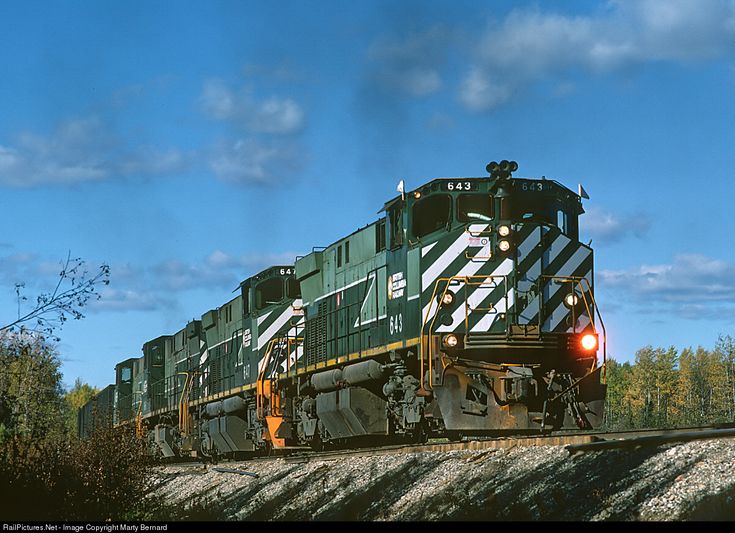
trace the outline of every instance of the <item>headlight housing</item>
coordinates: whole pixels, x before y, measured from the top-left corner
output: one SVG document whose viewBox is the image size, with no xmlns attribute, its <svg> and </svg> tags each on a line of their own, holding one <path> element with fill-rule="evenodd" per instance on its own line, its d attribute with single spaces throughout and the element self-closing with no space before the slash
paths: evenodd
<svg viewBox="0 0 735 533">
<path fill-rule="evenodd" d="M 449 333 L 442 338 L 442 343 L 445 347 L 449 348 L 453 348 L 457 347 L 459 343 L 459 339 L 458 338 L 455 334 Z"/>
<path fill-rule="evenodd" d="M 507 240 L 500 240 L 498 243 L 498 248 L 503 252 L 507 252 L 510 248 L 510 242 Z"/>
<path fill-rule="evenodd" d="M 443 295 L 441 298 L 441 304 L 445 306 L 449 306 L 453 304 L 455 299 L 455 296 L 453 292 L 449 290 L 447 290 Z"/>
<path fill-rule="evenodd" d="M 502 237 L 506 237 L 510 235 L 511 231 L 510 226 L 506 225 L 502 225 L 498 227 L 498 234 Z"/>
</svg>

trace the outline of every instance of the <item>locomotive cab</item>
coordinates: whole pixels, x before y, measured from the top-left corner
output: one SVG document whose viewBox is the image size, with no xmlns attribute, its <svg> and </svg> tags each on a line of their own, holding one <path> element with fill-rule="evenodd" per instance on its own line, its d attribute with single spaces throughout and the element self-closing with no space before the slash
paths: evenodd
<svg viewBox="0 0 735 533">
<path fill-rule="evenodd" d="M 604 385 L 600 385 L 597 355 L 599 335 L 595 321 L 600 318 L 593 295 L 593 250 L 579 241 L 578 216 L 583 213 L 580 197 L 555 181 L 512 177 L 517 164 L 503 161 L 504 168 L 493 162 L 489 178 L 438 179 L 408 194 L 403 209 L 408 223 L 409 273 L 413 255 L 421 281 L 420 355 L 422 382 L 421 394 L 438 398 L 446 428 L 510 428 L 519 430 L 546 425 L 591 427 L 600 424 Z M 568 387 L 576 394 L 562 401 L 544 392 Z M 490 405 L 510 411 L 508 415 L 478 419 L 477 414 L 491 412 Z M 396 201 L 390 208 L 397 210 L 402 202 Z"/>
</svg>

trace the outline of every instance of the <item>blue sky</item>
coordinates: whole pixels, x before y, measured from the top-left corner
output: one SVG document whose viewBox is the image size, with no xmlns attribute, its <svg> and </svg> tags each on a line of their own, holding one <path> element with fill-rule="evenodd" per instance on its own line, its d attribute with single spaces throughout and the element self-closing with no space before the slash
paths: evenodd
<svg viewBox="0 0 735 533">
<path fill-rule="evenodd" d="M 719 333 L 735 334 L 735 250 L 731 247 L 735 106 L 735 1 L 619 1 L 591 2 L 205 2 L 4 2 L 0 4 L 0 211 L 0 317 L 7 323 L 17 314 L 14 283 L 25 282 L 28 297 L 49 289 L 68 250 L 92 266 L 109 263 L 112 281 L 82 321 L 68 322 L 60 332 L 64 377 L 69 385 L 78 377 L 100 387 L 112 381 L 114 363 L 139 354 L 144 341 L 174 330 L 230 298 L 239 281 L 271 264 L 286 263 L 315 246 L 324 245 L 372 221 L 401 178 L 410 189 L 438 176 L 483 176 L 488 160 L 517 159 L 520 176 L 554 178 L 573 189 L 581 182 L 590 195 L 581 224 L 583 238 L 595 247 L 597 291 L 609 334 L 608 350 L 618 360 L 630 360 L 644 344 L 712 347 Z"/>
</svg>

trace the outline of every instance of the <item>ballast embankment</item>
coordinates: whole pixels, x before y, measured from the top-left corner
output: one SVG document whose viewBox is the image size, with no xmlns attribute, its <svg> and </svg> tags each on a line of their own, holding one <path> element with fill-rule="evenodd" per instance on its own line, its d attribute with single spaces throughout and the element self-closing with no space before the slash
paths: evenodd
<svg viewBox="0 0 735 533">
<path fill-rule="evenodd" d="M 215 471 L 213 467 L 172 466 L 160 467 L 157 493 L 180 511 L 182 518 L 233 520 L 636 520 L 735 520 L 735 439 L 719 439 L 661 446 L 599 451 L 572 455 L 562 446 L 523 447 L 324 458 L 300 462 L 282 459 L 230 462 L 220 466 L 252 473 L 259 477 Z"/>
</svg>

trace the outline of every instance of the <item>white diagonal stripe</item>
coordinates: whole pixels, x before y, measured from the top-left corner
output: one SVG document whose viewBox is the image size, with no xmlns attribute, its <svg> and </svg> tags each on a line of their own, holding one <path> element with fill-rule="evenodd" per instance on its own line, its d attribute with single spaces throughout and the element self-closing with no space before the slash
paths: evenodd
<svg viewBox="0 0 735 533">
<path fill-rule="evenodd" d="M 553 274 L 547 272 L 548 275 L 563 276 L 571 276 L 591 251 L 587 247 L 580 246 L 561 268 L 557 272 Z M 543 288 L 544 294 L 544 301 L 548 302 L 556 293 L 562 285 L 553 283 L 553 280 L 549 280 Z M 538 309 L 538 296 L 535 296 L 533 300 L 522 310 L 521 315 L 526 315 L 529 310 Z M 531 316 L 536 313 L 532 312 Z"/>
<path fill-rule="evenodd" d="M 519 255 L 518 256 L 518 261 L 519 263 L 527 257 L 533 250 L 536 247 L 540 244 L 540 237 L 543 227 L 540 227 L 533 229 L 529 235 L 518 248 Z"/>
<path fill-rule="evenodd" d="M 376 283 L 376 279 L 375 273 L 372 273 L 367 277 L 371 279 L 371 283 L 368 289 L 365 297 L 363 301 L 357 317 L 355 322 L 353 328 L 359 327 L 361 319 L 365 306 L 368 302 L 370 300 L 373 289 Z M 376 314 L 378 311 L 376 306 L 376 308 Z M 367 323 L 366 321 L 362 323 Z"/>
<path fill-rule="evenodd" d="M 270 311 L 265 314 L 259 317 L 258 316 L 257 323 L 259 326 L 263 321 L 267 319 L 267 317 L 273 312 L 271 311 Z"/>
<path fill-rule="evenodd" d="M 260 350 L 285 324 L 293 314 L 293 310 L 291 306 L 288 306 L 278 318 L 263 332 L 258 332 L 258 344 L 257 349 Z"/>
<path fill-rule="evenodd" d="M 586 313 L 578 317 L 578 327 L 575 329 L 578 333 L 584 330 L 591 322 L 589 318 Z M 567 333 L 571 333 L 575 332 L 574 328 L 571 327 L 567 329 Z"/>
<path fill-rule="evenodd" d="M 460 277 L 465 276 L 473 276 L 480 268 L 487 263 L 484 261 L 475 261 L 471 260 L 455 275 Z M 435 312 L 433 307 L 439 303 L 434 300 L 429 301 L 423 309 L 421 317 L 422 323 L 425 317 L 431 317 L 431 313 Z M 477 253 L 480 257 L 489 255 L 491 243 L 485 246 Z M 451 286 L 452 291 L 456 293 L 460 291 L 465 284 L 461 282 Z M 504 266 L 507 261 L 510 261 L 510 268 L 512 268 L 512 260 L 506 258 L 501 264 L 496 271 Z M 524 246 L 529 239 L 532 239 L 532 233 L 520 244 Z M 423 286 L 421 290 L 426 290 L 428 286 Z M 452 263 L 449 260 L 447 264 Z M 506 273 L 501 275 L 507 275 L 507 271 Z"/>
<path fill-rule="evenodd" d="M 548 322 L 549 326 L 548 331 L 554 331 L 558 326 L 562 319 L 571 314 L 571 310 L 566 307 L 563 302 L 548 316 L 548 317 L 545 323 L 545 327 Z M 591 270 L 581 277 L 587 278 L 591 274 Z M 586 310 L 579 314 L 581 315 L 586 313 Z M 590 297 L 587 297 L 588 302 Z"/>
<path fill-rule="evenodd" d="M 571 276 L 578 267 L 591 252 L 589 249 L 580 247 L 566 263 L 562 267 L 559 271 L 558 276 Z M 562 301 L 546 319 L 541 331 L 551 331 L 555 328 L 547 329 L 547 325 L 554 323 L 558 324 L 559 322 L 566 314 L 562 308 L 566 309 Z M 551 300 L 562 287 L 569 287 L 566 283 L 559 284 L 553 283 L 553 280 L 549 280 L 544 289 L 544 297 L 547 302 Z M 590 273 L 588 272 L 583 277 L 587 278 Z"/>
<path fill-rule="evenodd" d="M 421 290 L 427 290 L 452 261 L 456 259 L 462 251 L 466 249 L 468 245 L 470 235 L 464 231 L 432 265 L 425 270 L 422 275 L 422 285 Z M 482 225 L 484 230 L 489 225 Z"/>
<path fill-rule="evenodd" d="M 513 307 L 514 301 L 514 296 L 515 292 L 513 288 L 511 288 L 506 295 L 506 297 L 502 298 L 495 306 L 496 313 L 487 313 L 475 326 L 471 328 L 471 332 L 489 331 L 492 325 L 500 313 L 508 312 L 508 308 Z M 506 309 L 506 299 L 507 298 L 508 306 Z"/>
<path fill-rule="evenodd" d="M 472 276 L 486 263 L 479 261 L 475 261 L 471 260 L 464 265 L 456 275 L 457 276 Z M 435 298 L 424 307 L 422 314 L 422 319 L 427 316 L 427 312 L 433 311 L 432 308 L 434 303 L 438 303 Z M 464 285 L 463 281 L 456 284 L 451 285 L 451 289 L 455 294 L 459 292 Z M 486 256 L 490 250 L 490 245 L 488 242 L 488 245 L 484 246 L 478 253 Z"/>
<path fill-rule="evenodd" d="M 460 323 L 464 321 L 466 311 L 464 306 L 469 306 L 469 312 L 480 304 L 488 295 L 487 288 L 483 289 L 480 285 L 475 291 L 466 298 L 466 302 L 462 303 L 452 314 L 452 325 L 442 325 L 435 330 L 438 332 L 452 331 L 458 327 Z M 493 281 L 499 285 L 501 282 L 493 278 L 496 276 L 505 276 L 512 270 L 513 262 L 511 259 L 507 258 L 486 278 L 485 282 L 489 283 Z M 461 284 L 457 291 L 459 291 L 464 284 Z"/>
<path fill-rule="evenodd" d="M 551 264 L 558 256 L 561 252 L 572 240 L 560 233 L 548 249 L 544 251 L 544 258 L 546 265 Z"/>
<path fill-rule="evenodd" d="M 429 251 L 440 241 L 435 241 L 435 242 L 425 246 L 421 249 L 421 256 L 423 257 L 429 253 Z"/>
</svg>

